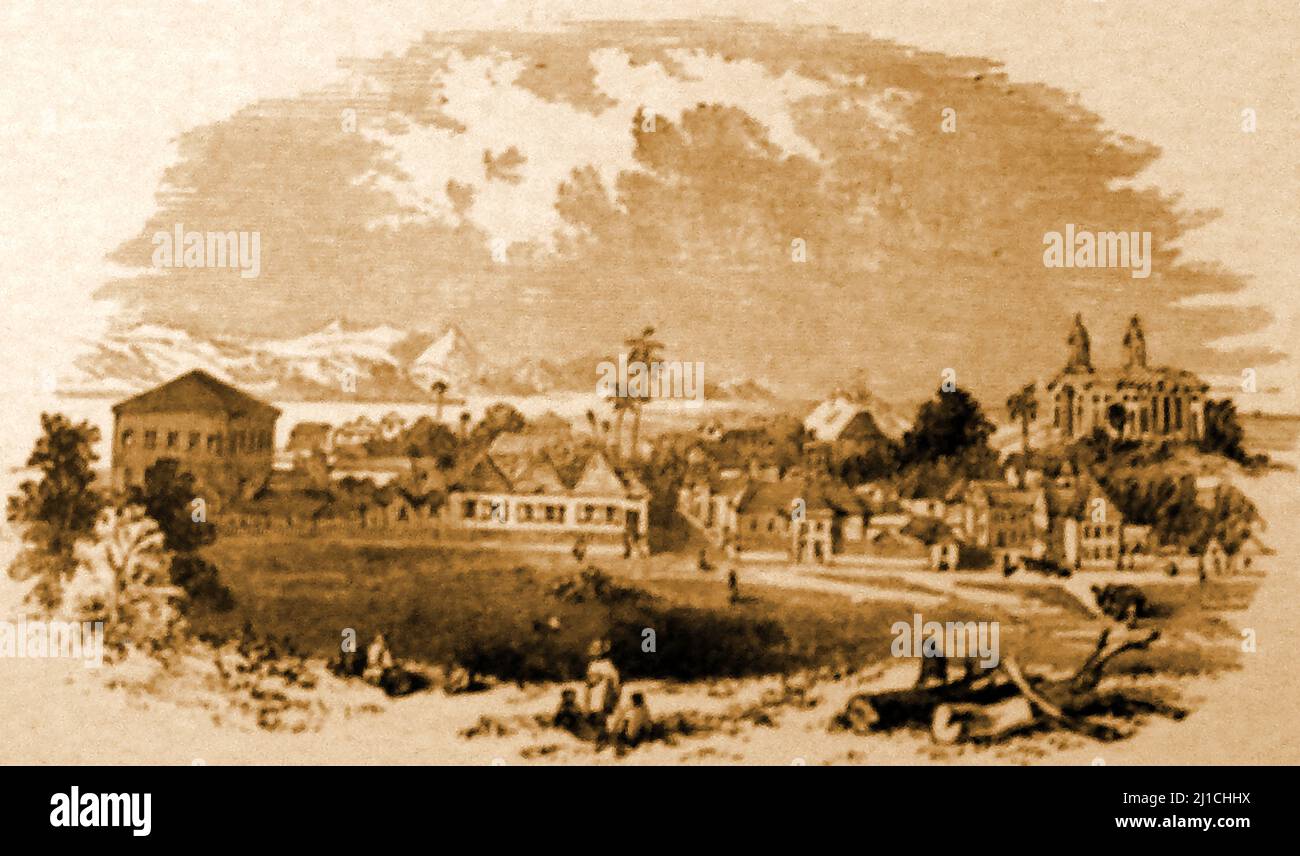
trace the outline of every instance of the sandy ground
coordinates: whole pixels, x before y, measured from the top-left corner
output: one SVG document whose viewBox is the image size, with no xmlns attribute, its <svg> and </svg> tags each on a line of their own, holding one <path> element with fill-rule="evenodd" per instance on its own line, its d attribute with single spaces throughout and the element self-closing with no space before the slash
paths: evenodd
<svg viewBox="0 0 1300 856">
<path fill-rule="evenodd" d="M 772 709 L 775 725 L 740 724 L 713 734 L 642 747 L 620 760 L 609 750 L 599 753 L 563 733 L 529 726 L 531 716 L 552 711 L 559 691 L 554 687 L 520 689 L 510 686 L 456 697 L 431 692 L 393 701 L 366 686 L 328 681 L 315 694 L 326 707 L 319 729 L 300 733 L 262 731 L 217 710 L 222 700 L 105 686 L 136 672 L 122 669 L 85 669 L 76 661 L 0 658 L 0 762 L 54 764 L 522 764 L 526 763 L 975 764 L 1034 763 L 1069 764 L 1300 764 L 1300 670 L 1294 609 L 1300 601 L 1300 580 L 1293 571 L 1300 548 L 1300 483 L 1295 472 L 1272 471 L 1247 486 L 1270 525 L 1264 537 L 1278 552 L 1251 606 L 1234 622 L 1255 632 L 1257 652 L 1243 655 L 1242 670 L 1186 684 L 1188 696 L 1201 699 L 1185 721 L 1151 720 L 1130 740 L 1105 746 L 1070 735 L 1041 736 L 990 749 L 935 747 L 924 735 L 860 736 L 827 733 L 827 721 L 856 690 L 906 685 L 914 676 L 914 665 L 901 664 L 810 687 L 814 707 L 787 705 Z M 656 717 L 679 711 L 734 714 L 780 688 L 777 678 L 679 686 L 642 683 Z M 798 583 L 863 599 L 877 594 L 850 581 L 827 580 Z M 507 733 L 462 737 L 485 714 L 507 725 Z M 0 578 L 0 613 L 15 614 L 19 586 Z M 922 600 L 940 596 L 947 584 L 930 579 L 934 594 L 917 593 Z M 788 586 L 790 582 L 774 571 L 763 583 Z"/>
</svg>

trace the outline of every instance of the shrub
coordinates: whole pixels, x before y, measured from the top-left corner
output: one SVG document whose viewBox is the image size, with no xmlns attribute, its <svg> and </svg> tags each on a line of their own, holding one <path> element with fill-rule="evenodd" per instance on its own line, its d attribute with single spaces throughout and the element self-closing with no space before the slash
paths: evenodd
<svg viewBox="0 0 1300 856">
<path fill-rule="evenodd" d="M 118 650 L 133 646 L 152 654 L 171 648 L 183 628 L 179 606 L 185 592 L 170 584 L 169 571 L 170 556 L 163 546 L 163 536 L 155 522 L 138 506 L 128 506 L 121 510 L 105 509 L 95 523 L 92 538 L 79 541 L 74 548 L 75 566 L 72 575 L 62 586 L 60 612 L 73 621 L 104 621 L 106 644 Z"/>
<path fill-rule="evenodd" d="M 219 581 L 217 566 L 195 554 L 187 553 L 174 556 L 170 564 L 170 578 L 173 584 L 182 589 L 188 596 L 185 606 L 191 603 L 201 603 L 218 612 L 227 612 L 234 608 L 235 602 L 231 590 Z"/>
</svg>

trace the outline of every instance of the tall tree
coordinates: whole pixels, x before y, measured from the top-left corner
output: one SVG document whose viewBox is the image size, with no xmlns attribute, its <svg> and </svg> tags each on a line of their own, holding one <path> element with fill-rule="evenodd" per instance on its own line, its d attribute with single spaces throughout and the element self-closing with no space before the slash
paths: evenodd
<svg viewBox="0 0 1300 856">
<path fill-rule="evenodd" d="M 219 611 L 227 611 L 233 607 L 234 599 L 230 589 L 221 583 L 217 567 L 197 552 L 217 539 L 216 525 L 209 522 L 192 474 L 181 469 L 176 459 L 162 458 L 146 469 L 143 485 L 129 491 L 128 504 L 139 506 L 156 523 L 163 537 L 165 549 L 171 553 L 169 569 L 171 583 L 186 592 L 190 601 L 204 603 Z"/>
<path fill-rule="evenodd" d="M 443 408 L 446 394 L 449 388 L 447 383 L 442 380 L 437 380 L 432 385 L 431 390 L 435 397 L 435 418 L 438 423 L 442 421 Z"/>
<path fill-rule="evenodd" d="M 996 477 L 998 470 L 998 455 L 987 442 L 995 428 L 984 414 L 977 400 L 966 390 L 958 388 L 951 391 L 940 390 L 935 397 L 920 406 L 912 428 L 907 431 L 902 439 L 900 459 L 902 467 L 899 491 L 908 496 L 933 496 L 943 491 L 955 479 Z"/>
<path fill-rule="evenodd" d="M 27 465 L 40 471 L 40 479 L 22 481 L 18 494 L 8 498 L 7 519 L 23 527 L 23 537 L 31 545 L 56 557 L 70 558 L 76 541 L 92 531 L 98 511 L 105 505 L 104 499 L 92 486 L 95 478 L 92 467 L 98 459 L 93 447 L 100 439 L 100 430 L 84 421 L 74 424 L 63 414 L 41 414 L 42 433 L 27 460 Z"/>
<path fill-rule="evenodd" d="M 1206 401 L 1204 407 L 1204 426 L 1199 446 L 1202 451 L 1209 453 L 1217 453 L 1240 463 L 1248 463 L 1250 458 L 1244 447 L 1245 432 L 1240 423 L 1234 402 L 1230 399 Z"/>
<path fill-rule="evenodd" d="M 664 347 L 663 343 L 654 339 L 655 327 L 646 326 L 639 335 L 625 339 L 625 345 L 628 349 L 628 365 L 639 363 L 649 372 L 648 377 L 652 378 L 657 375 L 651 368 L 661 361 L 661 353 Z M 633 420 L 631 439 L 631 458 L 635 461 L 639 455 L 639 440 L 641 424 L 642 409 L 651 399 L 654 389 L 640 389 L 637 396 L 628 395 Z"/>
<path fill-rule="evenodd" d="M 215 542 L 217 527 L 206 519 L 206 514 L 197 503 L 200 499 L 194 476 L 187 471 L 180 470 L 178 460 L 163 457 L 146 470 L 143 484 L 128 491 L 128 503 L 140 505 L 157 524 L 164 536 L 166 549 L 179 553 L 189 553 Z"/>
<path fill-rule="evenodd" d="M 496 402 L 486 408 L 483 418 L 473 432 L 474 437 L 483 441 L 489 443 L 500 434 L 522 431 L 527 425 L 525 418 L 515 407 L 503 402 Z"/>
<path fill-rule="evenodd" d="M 934 398 L 922 404 L 918 410 L 913 426 L 904 434 L 902 454 L 904 463 L 916 463 L 963 455 L 971 452 L 982 453 L 990 448 L 987 443 L 995 428 L 984 414 L 977 400 L 971 393 L 961 388 L 950 391 L 940 390 Z"/>
<path fill-rule="evenodd" d="M 1038 407 L 1035 384 L 1031 384 L 1025 386 L 1007 399 L 1006 406 L 1011 418 L 1019 420 L 1021 427 L 1022 440 L 1021 451 L 1021 464 L 1020 468 L 1022 477 L 1027 467 L 1030 449 L 1029 432 L 1029 424 L 1036 419 L 1038 414 Z"/>
</svg>

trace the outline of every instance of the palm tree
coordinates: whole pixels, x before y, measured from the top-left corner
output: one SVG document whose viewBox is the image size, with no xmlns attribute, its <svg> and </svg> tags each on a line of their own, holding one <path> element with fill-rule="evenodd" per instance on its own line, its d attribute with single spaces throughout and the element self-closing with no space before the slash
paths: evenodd
<svg viewBox="0 0 1300 856">
<path fill-rule="evenodd" d="M 431 390 L 435 396 L 436 402 L 435 417 L 438 422 L 442 421 L 443 408 L 445 395 L 449 388 L 447 383 L 441 379 L 432 383 Z"/>
<path fill-rule="evenodd" d="M 613 454 L 617 460 L 621 460 L 623 451 L 622 440 L 624 419 L 627 411 L 633 408 L 632 400 L 626 396 L 615 395 L 609 399 L 615 414 Z"/>
<path fill-rule="evenodd" d="M 1026 471 L 1029 452 L 1029 423 L 1037 418 L 1037 402 L 1035 385 L 1030 383 L 1009 397 L 1006 402 L 1006 407 L 1012 419 L 1019 419 L 1021 425 L 1022 437 L 1021 464 L 1020 468 L 1022 477 Z"/>
<path fill-rule="evenodd" d="M 625 345 L 628 349 L 628 364 L 640 362 L 648 369 L 660 360 L 661 352 L 664 347 L 663 343 L 653 339 L 655 328 L 649 326 L 644 328 L 640 335 L 625 340 Z M 629 406 L 633 416 L 631 443 L 633 460 L 638 456 L 642 406 L 649 400 L 653 390 L 648 390 L 641 396 L 628 398 Z"/>
</svg>

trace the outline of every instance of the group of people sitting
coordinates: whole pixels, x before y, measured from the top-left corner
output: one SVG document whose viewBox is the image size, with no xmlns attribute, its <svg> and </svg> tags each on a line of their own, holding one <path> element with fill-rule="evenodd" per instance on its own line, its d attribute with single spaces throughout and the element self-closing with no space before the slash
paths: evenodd
<svg viewBox="0 0 1300 856">
<path fill-rule="evenodd" d="M 590 660 L 586 673 L 583 696 L 580 705 L 577 690 L 567 688 L 562 691 L 560 704 L 553 717 L 552 724 L 569 732 L 580 739 L 596 741 L 598 750 L 611 743 L 620 756 L 649 737 L 653 723 L 643 693 L 634 692 L 624 699 L 619 672 L 609 656 L 610 644 L 604 640 L 596 640 L 589 649 Z"/>
</svg>

